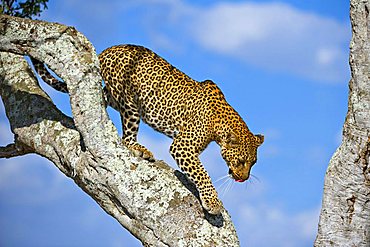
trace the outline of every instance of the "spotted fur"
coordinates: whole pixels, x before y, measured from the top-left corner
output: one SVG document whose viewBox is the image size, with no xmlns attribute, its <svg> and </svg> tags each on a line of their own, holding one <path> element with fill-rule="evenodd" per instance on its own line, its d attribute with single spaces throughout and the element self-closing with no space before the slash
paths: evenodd
<svg viewBox="0 0 370 247">
<path fill-rule="evenodd" d="M 209 80 L 198 82 L 192 79 L 174 67 L 149 49 L 140 46 L 128 45 L 119 45 L 104 50 L 99 56 L 101 72 L 105 82 L 104 94 L 108 104 L 120 112 L 121 116 L 123 132 L 123 142 L 136 156 L 140 156 L 146 159 L 153 160 L 153 154 L 137 142 L 137 136 L 139 125 L 141 119 L 156 130 L 172 138 L 173 142 L 170 148 L 170 152 L 180 168 L 194 182 L 198 189 L 203 207 L 211 214 L 216 214 L 220 213 L 222 206 L 209 176 L 199 159 L 200 154 L 210 142 L 215 141 L 221 146 L 221 154 L 229 168 L 229 174 L 237 181 L 242 182 L 249 178 L 251 168 L 257 160 L 257 147 L 261 145 L 264 139 L 262 135 L 253 135 L 237 112 L 228 104 L 223 94 L 216 84 Z M 52 86 L 60 90 L 62 86 L 55 86 L 59 83 L 46 78 L 39 63 L 39 67 L 35 66 L 42 78 Z"/>
</svg>

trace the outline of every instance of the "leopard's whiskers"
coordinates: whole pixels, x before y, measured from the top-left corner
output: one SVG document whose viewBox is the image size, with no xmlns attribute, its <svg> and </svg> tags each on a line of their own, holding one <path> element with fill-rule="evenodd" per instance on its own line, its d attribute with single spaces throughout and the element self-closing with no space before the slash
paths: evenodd
<svg viewBox="0 0 370 247">
<path fill-rule="evenodd" d="M 250 182 L 248 181 L 246 181 L 245 184 L 245 189 L 248 190 L 248 186 Z"/>
<path fill-rule="evenodd" d="M 222 180 L 225 180 L 222 182 L 223 183 L 216 187 L 220 190 L 221 193 L 223 191 L 224 187 L 227 183 L 229 181 L 228 176 L 224 176 L 223 178 L 222 176 Z"/>
<path fill-rule="evenodd" d="M 230 182 L 231 181 L 227 179 L 225 182 L 224 184 L 223 182 L 223 186 L 220 191 L 221 193 L 221 197 L 224 197 L 225 196 L 225 192 L 227 187 Z"/>
<path fill-rule="evenodd" d="M 255 181 L 260 182 L 261 182 L 259 178 L 256 176 L 252 174 L 250 174 L 250 179 L 247 180 L 245 184 L 246 188 L 247 190 L 248 188 L 249 183 L 251 185 L 253 185 Z"/>
<path fill-rule="evenodd" d="M 250 175 L 250 179 L 248 180 L 250 184 L 254 184 L 255 181 L 260 182 L 260 181 L 258 177 L 252 174 Z"/>
<path fill-rule="evenodd" d="M 216 183 L 221 181 L 222 183 L 220 185 L 216 186 L 217 191 L 221 192 L 218 194 L 223 197 L 225 189 L 228 184 L 230 175 L 228 174 L 224 176 L 222 176 L 215 181 L 214 183 L 216 184 Z"/>
<path fill-rule="evenodd" d="M 251 178 L 251 181 L 254 179 L 258 181 L 259 182 L 261 182 L 260 179 L 256 176 L 252 174 L 250 174 Z"/>
<path fill-rule="evenodd" d="M 231 178 L 229 181 L 230 181 L 227 187 L 226 186 L 225 194 L 229 192 L 232 188 L 234 184 L 234 182 Z"/>
<path fill-rule="evenodd" d="M 215 181 L 213 182 L 216 183 L 220 181 L 223 180 L 228 177 L 230 176 L 228 174 L 224 176 L 222 176 Z"/>
</svg>

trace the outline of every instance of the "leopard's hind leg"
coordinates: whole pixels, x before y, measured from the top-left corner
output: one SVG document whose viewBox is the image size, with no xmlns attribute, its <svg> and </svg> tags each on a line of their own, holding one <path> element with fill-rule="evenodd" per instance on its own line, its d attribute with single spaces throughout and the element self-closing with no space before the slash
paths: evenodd
<svg viewBox="0 0 370 247">
<path fill-rule="evenodd" d="M 132 151 L 135 156 L 143 158 L 150 161 L 155 161 L 153 154 L 146 148 L 142 145 L 137 142 L 137 136 L 139 128 L 140 120 L 138 105 L 134 100 L 133 95 L 124 95 L 123 99 L 120 105 L 120 111 L 122 126 L 123 135 L 122 138 L 124 145 L 128 147 Z"/>
</svg>

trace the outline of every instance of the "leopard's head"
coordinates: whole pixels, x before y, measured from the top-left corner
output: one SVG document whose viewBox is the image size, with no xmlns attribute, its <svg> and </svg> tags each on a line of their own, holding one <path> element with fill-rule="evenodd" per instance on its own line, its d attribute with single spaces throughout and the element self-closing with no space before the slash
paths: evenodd
<svg viewBox="0 0 370 247">
<path fill-rule="evenodd" d="M 237 135 L 231 131 L 224 139 L 223 143 L 221 146 L 221 154 L 223 158 L 226 162 L 229 168 L 229 174 L 234 180 L 239 182 L 243 182 L 249 178 L 252 166 L 256 163 L 257 159 L 257 148 L 263 143 L 264 139 L 264 135 L 254 135 L 250 133 L 242 135 Z"/>
</svg>

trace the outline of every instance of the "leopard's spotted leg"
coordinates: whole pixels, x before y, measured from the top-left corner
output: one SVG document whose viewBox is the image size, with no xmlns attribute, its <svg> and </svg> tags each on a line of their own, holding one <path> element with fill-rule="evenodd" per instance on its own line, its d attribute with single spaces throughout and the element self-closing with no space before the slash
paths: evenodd
<svg viewBox="0 0 370 247">
<path fill-rule="evenodd" d="M 155 161 L 153 154 L 146 148 L 137 142 L 137 135 L 139 127 L 140 119 L 139 111 L 137 105 L 134 101 L 130 99 L 129 95 L 124 95 L 126 96 L 124 100 L 123 107 L 121 106 L 120 110 L 121 114 L 121 121 L 122 125 L 123 135 L 122 139 L 125 146 L 131 150 L 135 156 L 143 158 L 150 161 Z"/>
<path fill-rule="evenodd" d="M 203 208 L 211 214 L 219 214 L 222 208 L 222 204 L 218 197 L 217 193 L 207 172 L 201 163 L 199 159 L 199 152 L 195 151 L 198 150 L 192 144 L 194 143 L 189 143 L 189 138 L 181 134 L 180 134 L 175 137 L 173 142 L 170 148 L 170 152 L 173 157 L 176 161 L 181 170 L 194 182 L 199 192 L 201 201 Z"/>
</svg>

